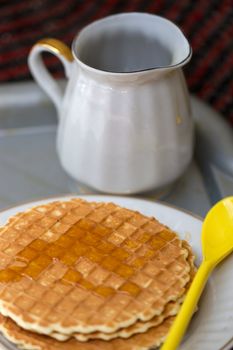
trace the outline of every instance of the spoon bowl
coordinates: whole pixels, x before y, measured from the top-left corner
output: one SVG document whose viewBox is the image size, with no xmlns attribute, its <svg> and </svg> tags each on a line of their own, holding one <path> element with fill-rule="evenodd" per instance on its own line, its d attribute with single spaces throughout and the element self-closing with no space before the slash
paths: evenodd
<svg viewBox="0 0 233 350">
<path fill-rule="evenodd" d="M 211 209 L 207 215 L 203 224 L 202 233 L 202 244 L 203 260 L 210 261 L 214 262 L 212 264 L 217 264 L 229 254 L 233 251 L 233 197 L 227 197 L 219 202 Z"/>
</svg>

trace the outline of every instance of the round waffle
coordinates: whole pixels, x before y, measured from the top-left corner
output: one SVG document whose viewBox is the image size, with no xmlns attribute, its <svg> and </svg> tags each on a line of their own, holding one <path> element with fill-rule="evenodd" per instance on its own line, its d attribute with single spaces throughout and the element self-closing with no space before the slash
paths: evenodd
<svg viewBox="0 0 233 350">
<path fill-rule="evenodd" d="M 164 340 L 175 317 L 170 317 L 164 320 L 164 322 L 157 327 L 154 327 L 144 333 L 134 335 L 127 339 L 116 339 L 107 341 L 101 340 L 91 340 L 85 343 L 77 341 L 76 339 L 70 339 L 64 342 L 58 341 L 48 336 L 38 334 L 22 329 L 13 321 L 9 318 L 0 315 L 0 329 L 4 336 L 15 344 L 21 349 L 40 350 L 112 350 L 143 350 L 160 346 Z"/>
<path fill-rule="evenodd" d="M 184 299 L 186 293 L 189 288 L 192 281 L 194 277 L 196 270 L 194 263 L 195 258 L 189 245 L 186 241 L 182 241 L 182 245 L 188 250 L 188 255 L 187 260 L 190 266 L 190 279 L 185 288 L 185 292 L 180 298 L 175 301 L 169 302 L 165 307 L 162 313 L 158 316 L 153 317 L 151 320 L 145 322 L 141 321 L 137 321 L 132 325 L 128 327 L 120 329 L 112 333 L 94 332 L 87 334 L 78 333 L 74 333 L 72 336 L 76 338 L 77 340 L 82 341 L 87 341 L 91 339 L 96 339 L 109 340 L 117 338 L 127 338 L 135 334 L 139 333 L 143 333 L 149 329 L 153 327 L 157 326 L 163 322 L 167 318 L 170 316 L 173 316 L 177 314 Z M 66 340 L 71 336 L 63 334 L 54 332 L 49 335 L 58 340 L 62 341 Z"/>
<path fill-rule="evenodd" d="M 0 232 L 0 306 L 2 315 L 11 317 L 22 328 L 45 334 L 56 332 L 63 334 L 98 332 L 111 333 L 134 324 L 137 320 L 146 321 L 155 316 L 160 316 L 169 301 L 175 301 L 184 293 L 185 287 L 190 278 L 190 266 L 187 260 L 188 250 L 182 246 L 182 242 L 176 234 L 153 218 L 147 217 L 137 212 L 123 208 L 111 203 L 92 203 L 79 199 L 75 199 L 65 202 L 55 202 L 33 208 L 12 219 Z"/>
</svg>

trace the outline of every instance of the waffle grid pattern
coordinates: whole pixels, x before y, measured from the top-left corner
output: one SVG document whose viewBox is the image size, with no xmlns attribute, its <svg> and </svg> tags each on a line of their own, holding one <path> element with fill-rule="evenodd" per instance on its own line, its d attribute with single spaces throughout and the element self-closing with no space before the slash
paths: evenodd
<svg viewBox="0 0 233 350">
<path fill-rule="evenodd" d="M 138 318 L 144 321 L 162 313 L 164 307 L 169 301 L 177 299 L 184 291 L 184 287 L 190 278 L 189 273 L 190 268 L 186 260 L 188 253 L 187 249 L 182 248 L 181 243 L 175 234 L 155 220 L 112 204 L 88 203 L 82 200 L 75 199 L 68 202 L 57 202 L 34 208 L 10 221 L 4 230 L 0 232 L 0 258 L 1 263 L 0 280 L 8 283 L 0 283 L 0 303 L 3 314 L 12 318 L 22 327 L 49 334 L 53 331 L 69 334 L 75 332 L 87 333 L 96 331 L 111 332 L 134 323 Z M 74 243 L 78 238 L 78 244 Z"/>
<path fill-rule="evenodd" d="M 128 327 L 119 329 L 115 332 L 110 333 L 94 332 L 87 334 L 77 333 L 73 333 L 73 337 L 80 341 L 87 341 L 91 339 L 98 339 L 109 340 L 114 339 L 118 337 L 124 338 L 128 338 L 133 335 L 139 333 L 143 333 L 147 331 L 147 330 L 160 324 L 168 317 L 176 315 L 179 310 L 180 306 L 182 303 L 185 295 L 190 286 L 191 283 L 194 277 L 196 272 L 196 268 L 194 264 L 194 256 L 191 249 L 189 245 L 186 241 L 182 241 L 182 246 L 188 250 L 188 255 L 187 260 L 190 266 L 190 279 L 185 286 L 185 291 L 183 295 L 175 301 L 169 302 L 165 307 L 162 313 L 158 316 L 156 316 L 145 322 L 141 321 L 137 321 L 132 325 Z M 53 332 L 53 337 L 58 340 L 62 340 L 63 341 L 69 338 L 69 336 L 59 333 Z"/>
<path fill-rule="evenodd" d="M 177 314 L 183 300 L 183 295 L 175 302 L 168 302 L 165 307 L 162 313 L 158 316 L 154 316 L 148 321 L 142 322 L 144 321 L 137 321 L 132 325 L 125 328 L 121 328 L 115 332 L 109 333 L 97 332 L 93 332 L 88 334 L 78 333 L 73 333 L 72 336 L 79 341 L 82 342 L 99 339 L 108 341 L 114 339 L 119 338 L 123 338 L 127 339 L 133 335 L 146 332 L 153 327 L 157 327 L 165 321 L 169 317 L 173 316 Z M 56 339 L 62 341 L 69 339 L 71 336 L 63 334 L 60 333 L 54 332 L 49 335 Z"/>
</svg>

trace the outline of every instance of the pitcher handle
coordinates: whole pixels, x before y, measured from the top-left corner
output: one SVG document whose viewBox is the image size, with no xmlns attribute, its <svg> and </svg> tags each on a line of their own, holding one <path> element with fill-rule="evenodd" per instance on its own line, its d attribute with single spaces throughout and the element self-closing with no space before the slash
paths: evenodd
<svg viewBox="0 0 233 350">
<path fill-rule="evenodd" d="M 49 96 L 52 100 L 56 108 L 59 116 L 59 114 L 63 97 L 63 93 L 62 90 L 56 81 L 49 72 L 46 67 L 42 59 L 41 52 L 48 52 L 54 54 L 62 63 L 64 67 L 65 73 L 66 78 L 70 78 L 71 72 L 73 57 L 72 53 L 69 47 L 65 44 L 59 40 L 51 38 L 46 38 L 37 42 L 32 48 L 29 54 L 28 59 L 28 63 L 30 71 L 32 75 L 35 80 L 39 85 Z"/>
</svg>

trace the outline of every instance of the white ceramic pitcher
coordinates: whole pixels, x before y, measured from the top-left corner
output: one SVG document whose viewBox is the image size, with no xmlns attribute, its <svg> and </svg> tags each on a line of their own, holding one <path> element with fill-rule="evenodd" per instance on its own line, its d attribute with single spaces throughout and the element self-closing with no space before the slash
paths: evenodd
<svg viewBox="0 0 233 350">
<path fill-rule="evenodd" d="M 193 148 L 193 126 L 190 113 L 189 98 L 181 67 L 188 62 L 191 56 L 191 48 L 181 31 L 171 22 L 158 16 L 142 13 L 129 13 L 114 15 L 97 21 L 84 28 L 75 38 L 72 45 L 72 51 L 60 41 L 53 39 L 43 39 L 34 45 L 29 56 L 29 66 L 32 74 L 41 87 L 46 91 L 55 104 L 59 118 L 57 145 L 58 153 L 63 167 L 76 180 L 100 191 L 115 193 L 135 193 L 159 188 L 172 182 L 180 176 L 191 160 Z M 58 84 L 51 76 L 43 63 L 41 54 L 45 50 L 57 56 L 63 63 L 68 83 L 64 95 Z"/>
</svg>

